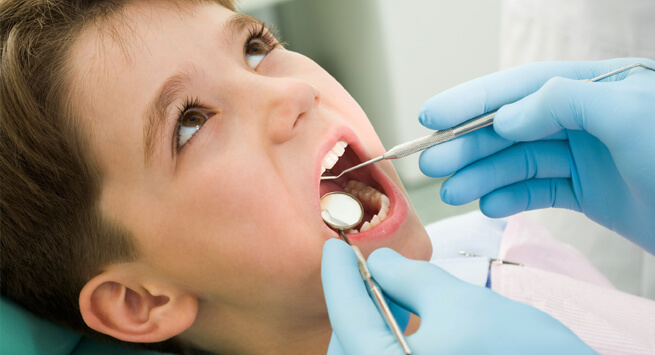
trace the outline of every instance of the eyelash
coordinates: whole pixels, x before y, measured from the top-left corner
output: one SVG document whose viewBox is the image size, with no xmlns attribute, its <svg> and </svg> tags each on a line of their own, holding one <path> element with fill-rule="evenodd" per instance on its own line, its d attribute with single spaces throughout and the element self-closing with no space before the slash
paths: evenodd
<svg viewBox="0 0 655 355">
<path fill-rule="evenodd" d="M 195 97 L 194 98 L 188 97 L 186 97 L 184 102 L 182 106 L 178 108 L 180 118 L 182 118 L 183 114 L 187 112 L 188 110 L 192 109 L 199 108 L 200 104 L 199 99 Z"/>
<path fill-rule="evenodd" d="M 243 47 L 244 57 L 247 63 L 246 51 L 255 40 L 259 40 L 267 49 L 266 55 L 278 46 L 282 46 L 285 44 L 279 42 L 272 29 L 267 29 L 266 25 L 262 23 L 261 25 L 251 25 L 248 31 L 248 37 Z M 175 150 L 173 151 L 178 152 L 191 142 L 199 130 L 203 128 L 204 124 L 188 140 L 183 147 L 179 147 L 180 136 L 182 121 L 186 114 L 191 110 L 203 110 L 203 105 L 201 105 L 199 99 L 187 97 L 180 108 L 178 108 L 178 117 L 173 141 Z"/>
<path fill-rule="evenodd" d="M 202 110 L 202 106 L 198 98 L 186 97 L 182 105 L 178 109 L 178 116 L 174 138 L 173 140 L 175 151 L 178 152 L 182 149 L 194 138 L 195 134 L 185 143 L 183 147 L 179 146 L 180 135 L 181 133 L 182 121 L 187 113 L 191 110 Z M 203 127 L 201 126 L 198 131 Z"/>
<path fill-rule="evenodd" d="M 249 34 L 244 46 L 244 54 L 249 46 L 255 40 L 260 40 L 267 48 L 269 53 L 278 46 L 284 45 L 278 41 L 274 29 L 268 27 L 263 23 L 259 25 L 252 25 L 248 31 Z"/>
</svg>

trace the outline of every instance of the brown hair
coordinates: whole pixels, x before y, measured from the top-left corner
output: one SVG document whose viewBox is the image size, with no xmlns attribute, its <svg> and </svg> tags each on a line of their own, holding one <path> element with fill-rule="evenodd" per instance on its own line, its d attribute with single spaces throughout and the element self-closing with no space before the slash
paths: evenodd
<svg viewBox="0 0 655 355">
<path fill-rule="evenodd" d="M 138 252 L 130 233 L 103 217 L 98 206 L 101 178 L 97 165 L 88 153 L 86 135 L 79 126 L 70 102 L 67 61 L 71 46 L 83 29 L 90 24 L 108 20 L 124 7 L 125 0 L 1 0 L 0 5 L 0 204 L 1 292 L 34 314 L 92 337 L 106 339 L 110 338 L 88 328 L 81 317 L 78 301 L 80 291 L 87 281 L 100 272 L 105 265 L 136 260 Z M 151 349 L 180 352 L 182 348 L 171 341 L 144 346 Z M 234 11 L 233 0 L 215 0 L 221 5 Z"/>
</svg>

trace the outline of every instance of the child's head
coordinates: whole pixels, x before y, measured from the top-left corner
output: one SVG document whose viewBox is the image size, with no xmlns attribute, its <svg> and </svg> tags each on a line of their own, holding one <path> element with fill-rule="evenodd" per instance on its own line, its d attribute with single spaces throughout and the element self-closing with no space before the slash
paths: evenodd
<svg viewBox="0 0 655 355">
<path fill-rule="evenodd" d="M 9 3 L 28 8 L 21 0 L 2 3 L 2 182 L 2 291 L 36 313 L 81 330 L 81 317 L 94 330 L 128 342 L 158 342 L 176 336 L 196 347 L 225 352 L 295 349 L 314 349 L 320 344 L 326 347 L 330 332 L 320 281 L 320 260 L 323 241 L 338 236 L 321 221 L 318 198 L 328 191 L 341 190 L 351 178 L 376 188 L 390 198 L 390 209 L 383 221 L 365 233 L 353 234 L 350 239 L 366 253 L 386 245 L 410 257 L 428 259 L 431 246 L 389 161 L 358 171 L 335 183 L 319 183 L 322 161 L 339 140 L 350 144 L 334 170 L 380 155 L 384 149 L 362 110 L 331 76 L 305 56 L 283 49 L 256 19 L 234 13 L 228 1 L 61 2 L 62 11 L 31 8 L 21 15 Z M 366 207 L 368 220 L 385 208 L 378 194 L 365 187 L 357 193 Z M 42 31 L 28 17 L 45 15 Z"/>
</svg>

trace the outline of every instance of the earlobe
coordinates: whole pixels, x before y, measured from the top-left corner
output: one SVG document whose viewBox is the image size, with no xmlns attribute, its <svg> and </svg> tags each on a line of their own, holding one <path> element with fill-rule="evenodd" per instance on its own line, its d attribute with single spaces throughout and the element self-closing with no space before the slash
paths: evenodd
<svg viewBox="0 0 655 355">
<path fill-rule="evenodd" d="M 198 301 L 194 295 L 167 284 L 150 281 L 146 283 L 136 281 L 132 275 L 122 270 L 108 270 L 96 276 L 85 285 L 80 293 L 79 303 L 82 316 L 88 326 L 97 331 L 127 342 L 145 343 L 158 342 L 174 337 L 189 328 L 194 321 L 198 310 Z"/>
</svg>

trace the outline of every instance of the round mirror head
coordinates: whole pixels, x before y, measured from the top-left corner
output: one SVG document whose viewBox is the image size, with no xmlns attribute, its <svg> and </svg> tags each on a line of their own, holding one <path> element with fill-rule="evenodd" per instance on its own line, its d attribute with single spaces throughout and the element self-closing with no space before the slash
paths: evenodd
<svg viewBox="0 0 655 355">
<path fill-rule="evenodd" d="M 361 222 L 364 214 L 364 210 L 360 202 L 353 196 L 344 192 L 332 192 L 323 196 L 320 201 L 321 211 L 322 218 L 327 225 L 338 230 L 345 230 L 353 228 Z"/>
</svg>

